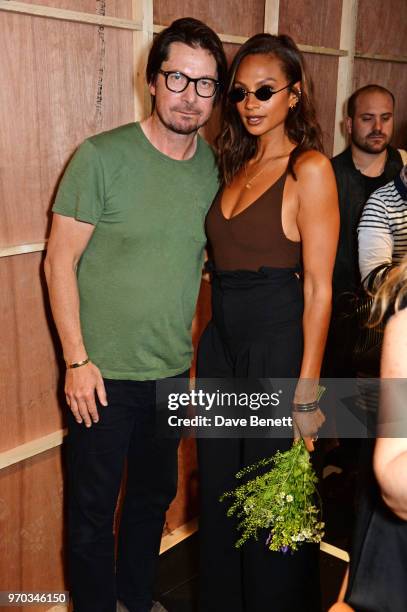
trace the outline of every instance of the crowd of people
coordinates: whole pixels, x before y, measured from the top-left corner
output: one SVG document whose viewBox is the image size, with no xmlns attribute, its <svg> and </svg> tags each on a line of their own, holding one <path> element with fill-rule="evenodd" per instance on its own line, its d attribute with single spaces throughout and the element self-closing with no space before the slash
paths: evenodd
<svg viewBox="0 0 407 612">
<path fill-rule="evenodd" d="M 401 151 L 393 148 L 394 96 L 382 85 L 370 84 L 353 93 L 348 102 L 346 125 L 351 145 L 330 161 L 324 154 L 312 89 L 301 52 L 290 37 L 258 33 L 241 46 L 228 69 L 220 38 L 208 26 L 190 17 L 175 21 L 155 37 L 148 59 L 146 74 L 153 110 L 148 118 L 89 138 L 77 150 L 62 178 L 53 209 L 53 221 L 45 267 L 52 309 L 66 364 L 65 392 L 68 409 L 69 529 L 69 581 L 75 612 L 164 612 L 162 604 L 151 600 L 165 513 L 177 490 L 177 439 L 155 437 L 157 381 L 181 379 L 187 388 L 192 356 L 191 328 L 207 249 L 212 288 L 212 318 L 200 339 L 197 361 L 197 379 L 297 378 L 298 382 L 293 398 L 294 438 L 302 438 L 312 453 L 323 418 L 317 395 L 319 376 L 354 377 L 350 343 L 342 343 L 340 295 L 359 289 L 362 280 L 382 262 L 395 267 L 385 282 L 389 302 L 394 303 L 393 282 L 402 296 L 406 281 L 407 223 L 406 172 Z M 200 612 L 318 612 L 321 608 L 317 544 L 305 544 L 293 556 L 269 551 L 262 541 L 252 541 L 237 551 L 235 528 L 219 502 L 220 494 L 233 487 L 235 472 L 259 459 L 289 448 L 293 440 L 280 438 L 250 439 L 198 439 L 200 490 Z M 406 458 L 402 440 L 392 449 L 383 441 L 377 446 L 376 471 L 386 501 L 403 520 L 406 516 L 405 491 L 393 480 Z M 406 321 L 403 298 L 398 300 L 399 313 L 388 323 L 383 376 L 405 375 L 402 353 Z M 221 123 L 214 151 L 199 134 L 217 103 L 221 104 Z M 112 523 L 126 462 L 127 472 L 116 554 Z M 353 605 L 363 591 L 361 572 L 351 570 L 345 605 Z M 363 607 L 371 612 L 386 608 Z"/>
</svg>

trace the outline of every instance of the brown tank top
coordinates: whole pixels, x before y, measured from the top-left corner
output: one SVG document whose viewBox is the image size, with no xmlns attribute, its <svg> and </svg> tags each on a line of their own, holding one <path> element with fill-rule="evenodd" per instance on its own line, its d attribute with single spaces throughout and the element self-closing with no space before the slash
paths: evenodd
<svg viewBox="0 0 407 612">
<path fill-rule="evenodd" d="M 285 236 L 282 225 L 282 203 L 284 187 L 287 175 L 287 171 L 250 205 L 245 209 L 230 219 L 225 218 L 221 210 L 222 190 L 218 192 L 206 218 L 206 231 L 208 239 L 209 255 L 218 270 L 257 270 L 262 267 L 291 268 L 298 267 L 300 263 L 301 251 L 301 242 L 291 241 Z"/>
</svg>

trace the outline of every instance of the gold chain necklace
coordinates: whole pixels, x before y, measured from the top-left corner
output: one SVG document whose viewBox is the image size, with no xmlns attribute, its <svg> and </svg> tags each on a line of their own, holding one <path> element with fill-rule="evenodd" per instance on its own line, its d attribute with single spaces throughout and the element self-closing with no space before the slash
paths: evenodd
<svg viewBox="0 0 407 612">
<path fill-rule="evenodd" d="M 268 162 L 273 161 L 274 161 L 281 158 L 286 157 L 286 155 L 280 155 L 280 156 L 268 158 L 262 168 L 248 180 L 247 181 L 244 186 L 247 189 L 251 189 L 253 183 L 255 179 L 259 177 L 264 171 L 268 165 Z M 247 174 L 247 165 L 245 165 L 245 176 L 247 180 Z"/>
</svg>

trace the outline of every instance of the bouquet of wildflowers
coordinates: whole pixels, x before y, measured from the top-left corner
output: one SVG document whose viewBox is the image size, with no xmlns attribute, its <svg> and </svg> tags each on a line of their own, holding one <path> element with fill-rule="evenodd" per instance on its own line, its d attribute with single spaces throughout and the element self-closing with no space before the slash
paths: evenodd
<svg viewBox="0 0 407 612">
<path fill-rule="evenodd" d="M 257 539 L 259 530 L 268 529 L 266 544 L 270 550 L 285 553 L 296 550 L 301 543 L 308 542 L 319 543 L 324 535 L 324 524 L 321 520 L 321 507 L 316 486 L 318 480 L 311 463 L 309 454 L 302 439 L 294 443 L 291 449 L 285 452 L 278 451 L 273 457 L 264 459 L 242 470 L 235 476 L 239 479 L 256 470 L 270 464 L 274 464 L 271 469 L 259 475 L 222 496 L 221 501 L 231 497 L 233 501 L 227 513 L 229 517 L 236 514 L 239 521 L 238 528 L 242 535 L 235 544 L 239 547 L 252 536 Z"/>
</svg>

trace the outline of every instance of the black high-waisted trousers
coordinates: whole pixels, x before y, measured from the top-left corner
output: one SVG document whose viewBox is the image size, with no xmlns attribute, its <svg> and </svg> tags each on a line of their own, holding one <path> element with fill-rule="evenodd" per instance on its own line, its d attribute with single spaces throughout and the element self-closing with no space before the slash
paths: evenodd
<svg viewBox="0 0 407 612">
<path fill-rule="evenodd" d="M 227 504 L 218 502 L 221 494 L 236 487 L 238 481 L 233 477 L 241 468 L 273 454 L 277 449 L 286 450 L 291 446 L 292 439 L 202 439 L 198 440 L 201 502 L 200 523 L 200 612 L 317 612 L 321 609 L 319 589 L 318 546 L 306 544 L 292 555 L 269 551 L 265 544 L 267 535 L 262 533 L 257 541 L 248 540 L 239 550 L 234 545 L 238 536 L 235 519 L 226 516 Z M 205 330 L 199 344 L 197 371 L 197 378 L 276 378 L 299 377 L 303 347 L 302 321 L 303 307 L 302 284 L 295 269 L 260 268 L 259 272 L 249 271 L 214 272 L 212 283 L 212 319 Z"/>
</svg>

